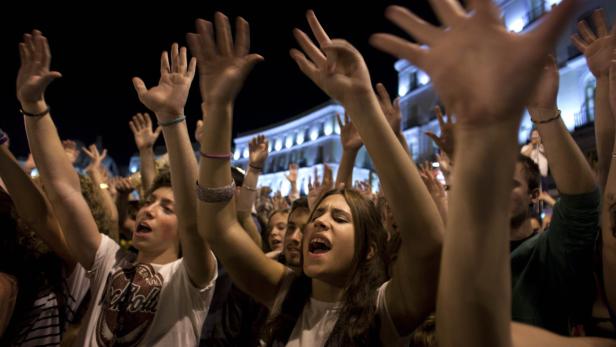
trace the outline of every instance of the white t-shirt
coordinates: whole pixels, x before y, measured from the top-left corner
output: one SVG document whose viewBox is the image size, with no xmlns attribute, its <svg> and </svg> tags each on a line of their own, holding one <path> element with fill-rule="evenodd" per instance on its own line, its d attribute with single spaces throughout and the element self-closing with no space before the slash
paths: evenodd
<svg viewBox="0 0 616 347">
<path fill-rule="evenodd" d="M 103 235 L 92 268 L 87 272 L 91 280 L 92 303 L 86 316 L 77 342 L 79 346 L 198 346 L 201 330 L 213 295 L 217 273 L 207 285 L 201 289 L 194 287 L 189 278 L 181 258 L 165 265 L 135 263 L 133 254 L 123 250 L 109 237 Z"/>
<path fill-rule="evenodd" d="M 81 265 L 77 264 L 62 286 L 64 298 L 61 306 L 56 293 L 49 287 L 45 288 L 39 292 L 33 304 L 25 316 L 23 324 L 19 328 L 19 333 L 11 344 L 14 346 L 19 346 L 23 347 L 49 345 L 59 345 L 61 341 L 63 332 L 67 324 L 73 322 L 75 312 L 89 289 L 89 281 L 86 277 L 86 271 Z M 63 327 L 60 318 L 60 308 L 64 309 L 63 313 L 66 320 Z"/>
<path fill-rule="evenodd" d="M 530 155 L 527 156 L 534 161 L 539 167 L 540 173 L 544 177 L 548 175 L 548 163 L 547 158 L 544 153 L 544 149 L 542 143 L 537 146 L 532 146 L 534 145 L 530 143 L 523 146 L 520 152 L 523 153 L 526 151 L 530 150 Z"/>
<path fill-rule="evenodd" d="M 341 302 L 325 302 L 310 298 L 297 321 L 285 347 L 315 347 L 324 346 L 336 323 L 342 304 Z M 400 336 L 396 329 L 388 311 L 385 298 L 385 293 L 389 280 L 378 288 L 377 301 L 376 300 L 377 312 L 381 321 L 380 332 L 381 344 L 384 346 L 390 346 L 394 347 L 398 346 L 405 347 L 409 345 L 410 341 L 410 336 Z M 278 293 L 272 310 L 272 314 L 277 314 L 288 292 L 294 276 L 291 272 L 287 272 Z"/>
</svg>

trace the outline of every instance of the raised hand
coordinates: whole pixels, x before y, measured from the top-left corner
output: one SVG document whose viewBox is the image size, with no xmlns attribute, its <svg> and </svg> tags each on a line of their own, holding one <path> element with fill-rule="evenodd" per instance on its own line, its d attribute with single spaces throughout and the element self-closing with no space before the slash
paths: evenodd
<svg viewBox="0 0 616 347">
<path fill-rule="evenodd" d="M 249 164 L 251 167 L 258 168 L 262 169 L 268 156 L 268 141 L 266 137 L 262 135 L 258 135 L 251 140 L 249 144 Z"/>
<path fill-rule="evenodd" d="M 185 47 L 179 48 L 178 44 L 174 43 L 171 48 L 171 65 L 169 60 L 169 56 L 166 51 L 162 53 L 160 71 L 161 75 L 158 85 L 148 90 L 144 82 L 138 77 L 133 77 L 133 83 L 138 95 L 140 101 L 147 107 L 154 112 L 161 122 L 168 121 L 176 118 L 184 113 L 184 109 L 196 68 L 196 59 L 193 57 L 187 65 L 187 51 Z"/>
<path fill-rule="evenodd" d="M 440 137 L 428 130 L 425 134 L 432 139 L 435 143 L 448 157 L 453 158 L 454 148 L 454 132 L 455 124 L 451 115 L 447 115 L 447 119 L 445 122 L 440 106 L 436 105 L 435 108 L 435 113 L 436 113 L 441 135 Z"/>
<path fill-rule="evenodd" d="M 298 165 L 295 163 L 290 163 L 289 166 L 289 174 L 287 175 L 285 175 L 285 177 L 289 182 L 292 186 L 297 184 L 298 172 Z"/>
<path fill-rule="evenodd" d="M 363 144 L 363 142 L 359 134 L 351 121 L 350 117 L 346 113 L 344 116 L 345 120 L 344 124 L 343 124 L 339 114 L 336 114 L 336 118 L 341 130 L 340 135 L 340 139 L 343 149 L 347 151 L 358 151 Z"/>
<path fill-rule="evenodd" d="M 229 20 L 224 14 L 219 12 L 215 13 L 216 40 L 214 36 L 214 27 L 211 22 L 201 19 L 196 20 L 197 33 L 187 33 L 187 39 L 191 52 L 199 60 L 199 81 L 202 98 L 204 102 L 232 102 L 240 91 L 247 76 L 255 64 L 263 60 L 263 56 L 249 53 L 250 45 L 250 31 L 248 22 L 239 16 L 236 21 L 236 31 L 235 43 L 233 40 Z"/>
<path fill-rule="evenodd" d="M 376 83 L 376 91 L 381 109 L 386 117 L 389 124 L 393 130 L 396 135 L 401 135 L 401 122 L 400 99 L 401 98 L 397 97 L 392 101 L 389 94 L 386 89 L 382 83 Z"/>
<path fill-rule="evenodd" d="M 390 34 L 374 34 L 370 42 L 379 49 L 401 58 L 407 59 L 430 75 L 437 93 L 449 108 L 449 113 L 456 114 L 459 123 L 479 125 L 510 119 L 519 118 L 541 70 L 545 57 L 552 49 L 561 29 L 573 11 L 576 0 L 565 0 L 551 10 L 531 33 L 520 35 L 508 32 L 501 21 L 499 9 L 491 0 L 473 0 L 471 6 L 474 10 L 468 14 L 457 1 L 434 1 L 434 10 L 445 27 L 438 28 L 424 21 L 403 7 L 390 6 L 385 13 L 388 18 L 418 40 L 417 44 Z"/>
<path fill-rule="evenodd" d="M 361 181 L 357 181 L 355 182 L 355 186 L 354 188 L 358 191 L 367 199 L 373 201 L 374 199 L 374 195 L 372 190 L 372 186 L 369 180 L 363 180 Z"/>
<path fill-rule="evenodd" d="M 588 67 L 595 77 L 607 77 L 609 71 L 612 51 L 616 46 L 616 24 L 609 33 L 605 19 L 605 15 L 603 9 L 596 9 L 592 16 L 595 27 L 597 31 L 595 35 L 584 20 L 577 23 L 579 33 L 571 36 L 572 41 L 575 45 L 586 57 Z"/>
<path fill-rule="evenodd" d="M 82 147 L 82 151 L 89 157 L 90 161 L 89 165 L 87 166 L 86 170 L 90 171 L 91 170 L 96 170 L 100 172 L 102 168 L 102 163 L 107 155 L 107 150 L 103 148 L 102 152 L 99 152 L 97 147 L 95 144 L 91 144 L 88 149 Z"/>
<path fill-rule="evenodd" d="M 282 196 L 281 192 L 277 190 L 272 199 L 273 209 L 276 210 L 287 209 L 290 207 L 288 202 L 286 198 Z"/>
<path fill-rule="evenodd" d="M 431 166 L 429 162 L 426 161 L 418 167 L 420 177 L 421 177 L 428 190 L 432 196 L 443 197 L 447 194 L 446 193 L 444 187 L 436 177 Z"/>
<path fill-rule="evenodd" d="M 131 182 L 130 178 L 126 177 L 114 177 L 110 179 L 110 188 L 113 187 L 119 195 L 129 195 L 134 189 L 134 187 Z"/>
<path fill-rule="evenodd" d="M 313 11 L 308 11 L 306 17 L 319 46 L 318 48 L 305 33 L 298 29 L 294 29 L 294 35 L 304 53 L 296 49 L 291 49 L 290 54 L 304 74 L 308 77 L 320 88 L 332 98 L 338 100 L 343 104 L 360 94 L 371 94 L 372 90 L 368 69 L 360 53 L 347 41 L 338 39 L 331 40 L 320 24 Z"/>
<path fill-rule="evenodd" d="M 63 148 L 71 164 L 75 164 L 74 163 L 77 159 L 79 155 L 79 150 L 77 149 L 77 145 L 75 141 L 71 140 L 63 140 L 62 143 Z"/>
<path fill-rule="evenodd" d="M 201 143 L 201 139 L 203 135 L 204 131 L 204 124 L 203 120 L 199 119 L 198 121 L 197 119 L 195 130 L 194 137 L 195 135 L 195 140 L 199 143 Z"/>
<path fill-rule="evenodd" d="M 530 97 L 528 103 L 528 108 L 533 110 L 538 109 L 540 110 L 555 111 L 557 107 L 557 97 L 559 85 L 559 71 L 554 56 L 550 55 L 545 62 L 543 70 L 540 73 L 540 77 L 533 92 Z M 549 117 L 553 117 L 553 112 L 550 115 L 548 112 Z M 538 112 L 538 114 L 542 114 L 546 112 Z"/>
<path fill-rule="evenodd" d="M 612 114 L 616 119 L 616 48 L 612 51 L 612 55 L 611 62 L 609 72 L 609 98 Z"/>
<path fill-rule="evenodd" d="M 24 34 L 24 42 L 19 44 L 19 48 L 21 63 L 18 73 L 16 85 L 17 97 L 22 105 L 34 103 L 44 100 L 44 94 L 47 87 L 54 79 L 61 77 L 60 73 L 56 71 L 50 71 L 51 52 L 46 38 L 39 30 L 35 30 L 30 34 Z"/>
<path fill-rule="evenodd" d="M 307 198 L 309 206 L 312 209 L 314 205 L 323 194 L 334 188 L 333 173 L 330 166 L 323 162 L 323 175 L 322 182 L 319 178 L 316 166 L 314 169 L 314 180 L 311 178 L 308 185 L 308 190 L 309 190 Z"/>
<path fill-rule="evenodd" d="M 137 113 L 128 124 L 134 136 L 135 144 L 139 150 L 145 149 L 153 147 L 160 134 L 162 129 L 159 125 L 154 132 L 152 129 L 152 122 L 150 117 L 148 113 Z"/>
</svg>

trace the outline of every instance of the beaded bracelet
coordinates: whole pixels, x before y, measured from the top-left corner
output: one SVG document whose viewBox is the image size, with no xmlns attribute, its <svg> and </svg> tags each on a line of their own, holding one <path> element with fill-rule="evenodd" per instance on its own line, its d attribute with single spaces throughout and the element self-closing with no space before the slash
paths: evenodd
<svg viewBox="0 0 616 347">
<path fill-rule="evenodd" d="M 203 202 L 212 203 L 226 202 L 231 200 L 235 193 L 235 183 L 233 179 L 229 185 L 220 187 L 210 188 L 203 187 L 199 185 L 198 180 L 196 183 L 196 191 L 198 199 Z"/>
</svg>

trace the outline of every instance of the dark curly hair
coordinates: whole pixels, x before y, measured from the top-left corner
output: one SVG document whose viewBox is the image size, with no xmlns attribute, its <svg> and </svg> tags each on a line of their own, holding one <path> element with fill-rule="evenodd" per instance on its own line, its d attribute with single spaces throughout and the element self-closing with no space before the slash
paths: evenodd
<svg viewBox="0 0 616 347">
<path fill-rule="evenodd" d="M 330 191 L 320 198 L 315 207 L 319 205 L 325 198 L 337 194 L 342 195 L 349 206 L 351 211 L 355 233 L 354 256 L 352 267 L 349 271 L 353 274 L 347 283 L 342 306 L 336 323 L 326 342 L 326 346 L 365 346 L 379 344 L 379 322 L 376 310 L 377 289 L 385 280 L 385 269 L 382 259 L 379 254 L 385 250 L 386 234 L 378 212 L 371 201 L 363 197 L 361 193 L 353 189 L 344 188 Z M 311 279 L 302 272 L 293 281 L 287 295 L 284 299 L 279 312 L 267 324 L 265 330 L 265 341 L 268 346 L 285 345 L 296 323 L 311 295 Z M 369 257 L 370 251 L 374 252 L 374 256 Z M 311 213 L 310 220 L 314 214 L 315 208 Z"/>
</svg>

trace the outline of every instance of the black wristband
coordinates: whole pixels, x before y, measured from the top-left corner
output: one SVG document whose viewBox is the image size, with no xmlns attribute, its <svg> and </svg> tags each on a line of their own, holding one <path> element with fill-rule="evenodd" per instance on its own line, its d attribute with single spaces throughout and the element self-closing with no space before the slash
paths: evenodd
<svg viewBox="0 0 616 347">
<path fill-rule="evenodd" d="M 40 117 L 45 115 L 49 113 L 50 111 L 50 107 L 48 106 L 45 110 L 39 113 L 29 113 L 20 108 L 20 110 L 19 110 L 22 115 L 29 117 Z"/>
</svg>

